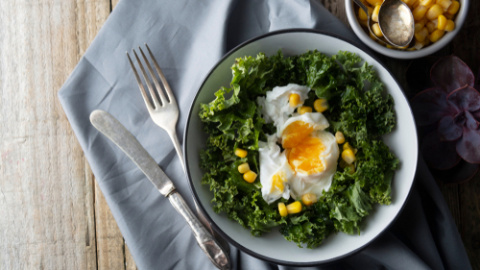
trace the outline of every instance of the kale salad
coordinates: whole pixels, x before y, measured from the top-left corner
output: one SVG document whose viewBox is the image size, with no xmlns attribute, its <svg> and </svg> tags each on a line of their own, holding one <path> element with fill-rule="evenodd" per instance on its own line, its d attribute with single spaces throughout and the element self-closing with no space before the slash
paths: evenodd
<svg viewBox="0 0 480 270">
<path fill-rule="evenodd" d="M 200 157 L 200 164 L 204 174 L 201 183 L 208 186 L 213 194 L 212 205 L 215 212 L 224 214 L 250 231 L 256 237 L 274 229 L 279 231 L 287 240 L 294 242 L 300 247 L 316 248 L 330 235 L 340 232 L 351 234 L 360 234 L 366 218 L 377 204 L 387 205 L 391 203 L 391 190 L 393 177 L 400 162 L 381 138 L 392 131 L 396 124 L 393 98 L 386 92 L 373 67 L 351 52 L 342 51 L 330 56 L 315 50 L 300 55 L 286 56 L 280 51 L 271 57 L 261 53 L 236 59 L 232 67 L 232 79 L 229 87 L 222 87 L 215 94 L 215 99 L 207 104 L 202 104 L 199 115 L 208 138 Z M 317 134 L 319 138 L 335 138 L 331 144 L 334 163 L 329 165 L 331 174 L 321 188 L 310 186 L 310 178 L 298 178 L 302 173 L 291 168 L 314 164 L 322 164 L 303 159 L 303 165 L 293 159 L 302 155 L 314 153 L 311 134 Z M 292 93 L 287 99 L 291 106 L 281 113 L 287 118 L 308 115 L 327 124 L 321 125 L 299 125 L 295 128 L 287 128 L 278 135 L 280 127 L 273 118 L 276 111 L 269 116 L 264 108 L 274 103 L 268 100 L 276 88 L 294 84 L 295 89 L 304 89 L 300 104 L 292 106 Z M 285 164 L 286 173 L 279 174 L 280 162 L 270 158 L 272 167 L 266 167 L 265 153 L 273 153 Z M 293 131 L 293 135 L 289 137 L 297 140 L 293 146 L 288 146 L 284 143 L 287 130 Z M 322 150 L 329 147 L 324 139 L 319 144 Z M 318 130 L 312 131 L 312 126 L 322 126 Z M 310 128 L 308 132 L 301 132 L 302 127 Z M 345 158 L 344 153 L 348 151 L 352 156 Z M 342 135 L 343 140 L 339 141 L 336 134 Z M 320 112 L 318 99 L 323 107 Z M 313 195 L 305 200 L 305 194 Z M 266 181 L 265 175 L 273 176 Z"/>
</svg>

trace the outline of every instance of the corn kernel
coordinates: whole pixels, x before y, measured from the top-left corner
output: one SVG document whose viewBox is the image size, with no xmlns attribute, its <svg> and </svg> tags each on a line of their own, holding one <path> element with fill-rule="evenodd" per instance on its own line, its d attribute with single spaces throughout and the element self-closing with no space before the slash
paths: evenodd
<svg viewBox="0 0 480 270">
<path fill-rule="evenodd" d="M 315 110 L 318 112 L 323 112 L 327 110 L 328 108 L 328 103 L 326 99 L 320 98 L 315 100 L 313 105 Z"/>
<path fill-rule="evenodd" d="M 459 1 L 453 1 L 449 7 L 448 8 L 446 12 L 449 14 L 453 15 L 457 13 L 460 7 L 460 5 Z"/>
<path fill-rule="evenodd" d="M 237 157 L 244 158 L 246 157 L 248 153 L 246 152 L 248 151 L 238 148 L 235 149 L 235 154 Z"/>
<path fill-rule="evenodd" d="M 272 183 L 271 192 L 277 190 L 281 192 L 285 191 L 284 190 L 284 180 L 279 174 L 275 174 L 272 178 Z"/>
<path fill-rule="evenodd" d="M 425 14 L 425 17 L 429 20 L 433 20 L 437 18 L 438 16 L 443 14 L 443 8 L 438 4 L 434 4 L 429 8 Z"/>
<path fill-rule="evenodd" d="M 437 19 L 437 28 L 440 30 L 445 30 L 446 25 L 447 23 L 447 19 L 444 15 L 440 15 Z"/>
<path fill-rule="evenodd" d="M 302 203 L 301 205 L 300 201 L 296 201 L 292 203 L 291 203 L 286 206 L 288 214 L 293 214 L 300 213 L 302 210 Z"/>
<path fill-rule="evenodd" d="M 426 24 L 422 21 L 418 22 L 417 21 L 414 25 L 414 32 L 417 32 L 421 30 L 425 25 Z"/>
<path fill-rule="evenodd" d="M 425 6 L 425 7 L 429 7 L 435 3 L 435 0 L 419 0 L 420 3 L 418 4 Z"/>
<path fill-rule="evenodd" d="M 343 144 L 345 142 L 345 138 L 343 133 L 341 131 L 338 131 L 335 133 L 335 137 L 337 144 Z"/>
<path fill-rule="evenodd" d="M 417 2 L 419 1 L 416 0 L 401 0 L 410 7 L 412 7 L 412 5 L 413 5 Z"/>
<path fill-rule="evenodd" d="M 450 6 L 452 3 L 452 1 L 450 0 L 437 0 L 436 3 L 437 4 L 442 7 L 443 11 L 447 11 Z"/>
<path fill-rule="evenodd" d="M 351 173 L 353 173 L 351 174 L 355 173 L 355 165 L 353 164 L 348 164 L 345 168 Z"/>
<path fill-rule="evenodd" d="M 308 112 L 312 112 L 312 108 L 309 106 L 300 106 L 302 107 L 298 108 L 298 112 L 299 114 L 303 114 Z"/>
<path fill-rule="evenodd" d="M 441 30 L 437 30 L 439 29 L 436 30 L 430 34 L 429 39 L 432 43 L 436 42 L 437 41 L 443 36 L 445 31 Z"/>
<path fill-rule="evenodd" d="M 358 14 L 358 18 L 363 21 L 364 21 L 368 20 L 368 16 L 362 8 L 359 8 Z"/>
<path fill-rule="evenodd" d="M 238 168 L 239 173 L 243 174 L 251 170 L 250 169 L 250 168 L 248 163 L 243 163 L 239 165 Z"/>
<path fill-rule="evenodd" d="M 380 5 L 383 3 L 383 0 L 366 0 L 369 4 L 373 6 Z"/>
<path fill-rule="evenodd" d="M 426 27 L 428 31 L 428 33 L 432 33 L 433 31 L 437 29 L 437 26 L 435 22 L 438 22 L 435 20 L 433 21 L 431 21 L 427 22 Z"/>
<path fill-rule="evenodd" d="M 295 107 L 301 103 L 301 99 L 299 94 L 295 93 L 291 93 L 293 94 L 290 94 L 289 99 L 289 103 L 290 107 Z"/>
<path fill-rule="evenodd" d="M 315 194 L 311 193 L 307 193 L 303 195 L 302 195 L 301 199 L 303 204 L 307 206 L 310 206 L 317 202 L 317 198 Z"/>
<path fill-rule="evenodd" d="M 343 146 L 343 150 L 348 149 L 352 149 L 353 150 L 352 146 L 347 142 L 345 142 Z"/>
<path fill-rule="evenodd" d="M 288 213 L 287 209 L 284 203 L 283 202 L 279 202 L 281 203 L 278 203 L 278 210 L 281 217 L 285 217 L 289 214 Z"/>
<path fill-rule="evenodd" d="M 342 152 L 341 156 L 344 161 L 348 164 L 352 164 L 355 160 L 355 155 L 352 149 L 344 149 Z"/>
<path fill-rule="evenodd" d="M 455 29 L 455 25 L 454 21 L 450 20 L 447 20 L 447 22 L 444 30 L 447 31 L 453 31 Z"/>
<path fill-rule="evenodd" d="M 418 0 L 414 1 L 414 2 L 411 6 L 411 10 L 415 9 L 416 7 L 420 5 L 420 1 Z"/>
<path fill-rule="evenodd" d="M 244 174 L 243 173 L 243 178 L 246 182 L 251 183 L 252 183 L 256 180 L 257 176 L 257 174 L 256 173 L 252 171 L 249 171 Z"/>
<path fill-rule="evenodd" d="M 415 21 L 418 21 L 424 18 L 426 13 L 427 13 L 428 9 L 427 7 L 420 5 L 419 5 L 412 11 L 413 15 Z"/>
<path fill-rule="evenodd" d="M 378 22 L 378 16 L 381 5 L 376 5 L 374 8 L 371 16 L 371 20 L 375 22 Z"/>
<path fill-rule="evenodd" d="M 373 25 L 372 23 L 372 30 L 377 37 L 382 37 L 383 35 L 383 33 L 382 33 L 378 23 L 374 23 Z"/>
</svg>

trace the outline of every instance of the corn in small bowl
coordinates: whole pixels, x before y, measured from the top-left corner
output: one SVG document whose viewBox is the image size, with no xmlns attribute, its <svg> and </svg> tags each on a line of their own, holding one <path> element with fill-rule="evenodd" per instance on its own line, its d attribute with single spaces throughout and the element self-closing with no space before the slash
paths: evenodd
<svg viewBox="0 0 480 270">
<path fill-rule="evenodd" d="M 423 57 L 436 52 L 452 41 L 463 25 L 467 16 L 470 0 L 402 0 L 411 8 L 415 21 L 415 36 L 410 45 L 401 49 L 383 45 L 376 41 L 375 37 L 372 37 L 366 27 L 367 21 L 367 15 L 351 0 L 345 0 L 346 14 L 351 27 L 359 39 L 369 47 L 377 52 L 390 57 L 401 59 L 411 59 Z M 374 23 L 383 0 L 360 0 L 368 7 L 371 18 Z M 373 23 L 372 28 L 376 35 L 381 36 L 378 25 Z"/>
</svg>

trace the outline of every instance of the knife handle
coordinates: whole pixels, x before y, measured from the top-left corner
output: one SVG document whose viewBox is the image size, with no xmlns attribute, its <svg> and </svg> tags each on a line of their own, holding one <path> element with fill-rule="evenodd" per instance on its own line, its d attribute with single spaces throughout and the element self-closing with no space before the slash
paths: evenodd
<svg viewBox="0 0 480 270">
<path fill-rule="evenodd" d="M 231 267 L 229 258 L 226 252 L 212 235 L 191 211 L 185 201 L 182 197 L 178 192 L 174 191 L 168 195 L 168 198 L 176 210 L 184 217 L 188 224 L 191 228 L 196 239 L 200 247 L 208 256 L 212 262 L 217 268 L 222 269 L 230 269 Z"/>
</svg>

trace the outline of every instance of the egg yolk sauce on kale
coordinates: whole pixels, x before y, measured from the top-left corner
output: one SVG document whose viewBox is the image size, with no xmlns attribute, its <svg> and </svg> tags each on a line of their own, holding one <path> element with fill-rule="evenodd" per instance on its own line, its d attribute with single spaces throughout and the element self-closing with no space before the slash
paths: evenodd
<svg viewBox="0 0 480 270">
<path fill-rule="evenodd" d="M 382 140 L 382 136 L 391 132 L 396 122 L 393 99 L 385 90 L 373 67 L 353 53 L 342 51 L 332 57 L 317 51 L 309 51 L 301 55 L 287 57 L 281 51 L 269 57 L 262 53 L 237 59 L 231 68 L 233 77 L 229 87 L 223 87 L 216 92 L 214 101 L 202 105 L 199 115 L 208 136 L 206 147 L 201 154 L 201 167 L 204 172 L 202 184 L 208 185 L 213 193 L 212 205 L 215 212 L 222 213 L 251 231 L 254 236 L 259 236 L 277 227 L 284 237 L 302 247 L 314 248 L 320 245 L 325 238 L 334 233 L 360 234 L 362 223 L 376 204 L 391 204 L 391 186 L 394 173 L 399 166 L 399 161 Z M 312 203 L 305 205 L 293 214 L 284 214 L 284 208 L 279 210 L 279 205 L 299 204 L 291 197 L 278 199 L 277 203 L 267 203 L 262 196 L 262 187 L 258 178 L 249 178 L 248 182 L 238 170 L 248 164 L 247 170 L 258 173 L 260 169 L 259 158 L 259 142 L 266 142 L 268 135 L 276 132 L 275 126 L 262 118 L 261 108 L 256 101 L 258 97 L 263 97 L 276 86 L 288 85 L 292 83 L 311 88 L 303 105 L 314 107 L 314 101 L 320 98 L 328 101 L 328 109 L 322 112 L 330 124 L 327 130 L 333 134 L 340 130 L 350 147 L 356 151 L 353 166 L 345 166 L 340 157 L 330 188 Z M 236 149 L 247 150 L 240 157 L 234 153 Z"/>
</svg>

